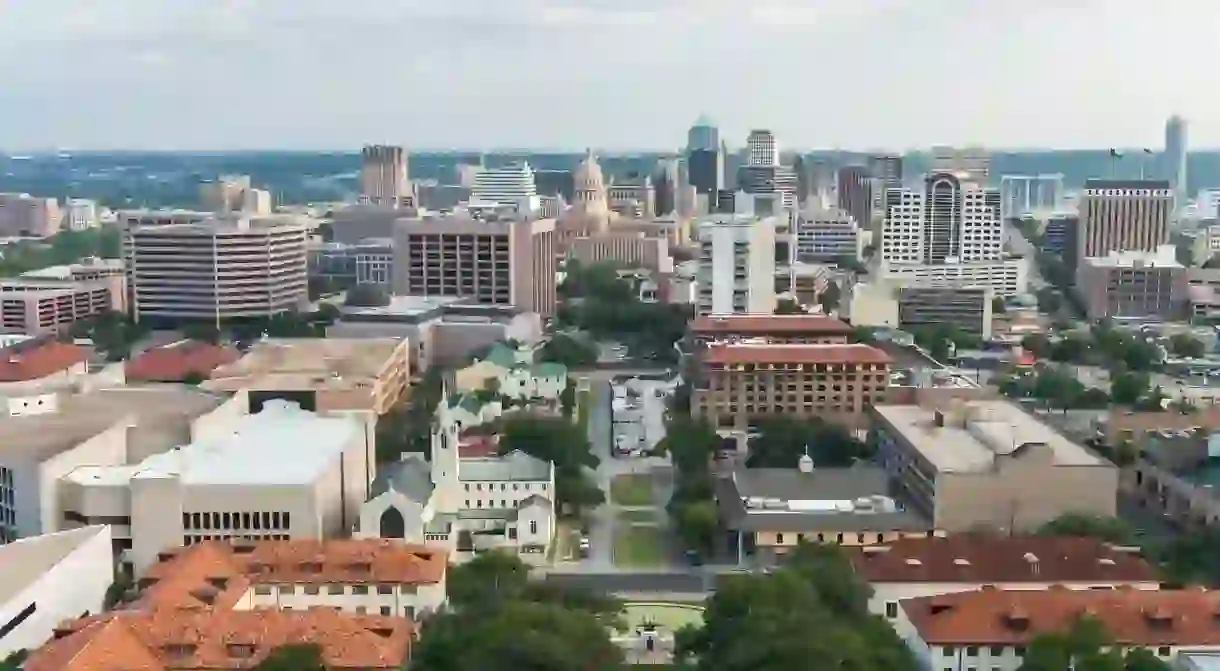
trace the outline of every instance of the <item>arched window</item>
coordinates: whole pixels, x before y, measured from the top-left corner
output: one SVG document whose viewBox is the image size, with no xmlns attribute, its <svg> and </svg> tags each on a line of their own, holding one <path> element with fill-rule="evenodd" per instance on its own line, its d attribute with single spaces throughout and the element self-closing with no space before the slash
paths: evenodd
<svg viewBox="0 0 1220 671">
<path fill-rule="evenodd" d="M 379 523 L 379 536 L 383 538 L 405 538 L 405 521 L 400 511 L 395 507 L 391 506 L 382 513 Z"/>
</svg>

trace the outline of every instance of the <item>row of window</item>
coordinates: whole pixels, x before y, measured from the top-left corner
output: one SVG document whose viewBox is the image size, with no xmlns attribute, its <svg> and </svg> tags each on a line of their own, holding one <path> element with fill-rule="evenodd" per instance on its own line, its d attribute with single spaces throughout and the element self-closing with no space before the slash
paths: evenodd
<svg viewBox="0 0 1220 671">
<path fill-rule="evenodd" d="M 228 541 L 232 540 L 249 541 L 283 541 L 290 540 L 290 535 L 286 534 L 240 535 L 235 534 L 225 534 L 221 535 L 183 535 L 183 545 L 187 546 L 208 541 Z"/>
<path fill-rule="evenodd" d="M 328 584 L 325 591 L 329 595 L 369 595 L 371 586 L 366 584 L 351 585 L 349 591 L 349 586 L 341 584 Z M 282 595 L 293 595 L 297 593 L 296 585 L 257 585 L 254 589 L 255 594 L 266 596 L 275 593 Z M 402 584 L 397 586 L 390 584 L 378 584 L 374 586 L 377 594 L 382 595 L 392 595 L 396 591 L 402 594 L 417 594 L 417 585 Z M 302 586 L 302 593 L 306 595 L 321 595 L 321 585 L 310 584 Z"/>
<path fill-rule="evenodd" d="M 187 530 L 242 530 L 287 529 L 291 526 L 290 513 L 286 511 L 282 512 L 276 511 L 254 512 L 224 512 L 182 513 L 182 527 Z"/>
<path fill-rule="evenodd" d="M 527 492 L 532 490 L 533 485 L 529 483 L 523 483 L 520 488 Z M 474 491 L 483 491 L 484 487 L 483 483 L 475 483 L 474 487 Z M 486 491 L 494 491 L 495 487 L 494 483 L 487 483 Z M 499 491 L 507 491 L 506 483 L 500 483 L 499 487 Z M 547 484 L 538 484 L 538 490 L 545 492 Z M 519 491 L 518 483 L 512 483 L 511 487 L 512 491 Z M 471 483 L 464 484 L 465 491 L 471 491 Z"/>
</svg>

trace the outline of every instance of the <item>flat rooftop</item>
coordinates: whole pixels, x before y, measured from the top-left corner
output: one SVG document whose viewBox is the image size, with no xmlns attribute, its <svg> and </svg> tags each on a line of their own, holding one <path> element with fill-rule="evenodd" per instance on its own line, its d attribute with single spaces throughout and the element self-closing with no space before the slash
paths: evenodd
<svg viewBox="0 0 1220 671">
<path fill-rule="evenodd" d="M 938 425 L 935 410 L 914 405 L 877 405 L 873 410 L 941 472 L 976 472 L 992 468 L 999 457 L 1019 457 L 1029 448 L 1042 445 L 1049 449 L 1056 466 L 1111 466 L 1108 462 L 1007 401 L 999 400 L 980 400 L 946 411 L 943 425 Z"/>
<path fill-rule="evenodd" d="M 344 417 L 321 417 L 290 402 L 270 401 L 258 414 L 244 416 L 233 423 L 231 433 L 219 438 L 203 440 L 148 457 L 138 464 L 109 467 L 89 466 L 76 469 L 67 477 L 80 484 L 103 486 L 123 485 L 133 479 L 176 477 L 185 485 L 288 485 L 312 483 L 341 456 L 343 451 L 363 430 L 359 423 Z"/>
<path fill-rule="evenodd" d="M 57 400 L 58 407 L 50 413 L 0 418 L 0 456 L 24 459 L 40 462 L 67 450 L 113 426 L 127 417 L 134 417 L 139 426 L 186 423 L 217 408 L 227 400 L 224 396 L 204 392 L 192 387 L 175 385 L 98 390 L 78 395 L 60 395 Z"/>
<path fill-rule="evenodd" d="M 381 306 L 340 306 L 340 312 L 343 318 L 379 316 L 383 317 L 416 317 L 438 312 L 446 306 L 461 301 L 461 297 L 439 296 L 406 296 L 396 295 L 391 297 L 387 305 Z"/>
<path fill-rule="evenodd" d="M 103 526 L 89 526 L 71 530 L 20 539 L 0 546 L 0 566 L 5 567 L 0 573 L 0 604 L 4 604 L 28 588 L 82 545 L 107 529 Z"/>
<path fill-rule="evenodd" d="M 797 334 L 813 333 L 831 335 L 848 335 L 852 333 L 852 328 L 842 320 L 822 315 L 713 315 L 698 317 L 692 321 L 690 327 L 693 332 L 700 334 L 755 334 L 759 335 L 792 333 Z"/>
<path fill-rule="evenodd" d="M 217 367 L 203 386 L 208 389 L 235 391 L 242 388 L 263 389 L 298 389 L 304 387 L 320 389 L 347 389 L 358 388 L 374 380 L 403 341 L 398 338 L 345 339 L 341 338 L 309 338 L 305 339 L 265 339 L 253 345 L 242 358 L 233 363 Z"/>
</svg>

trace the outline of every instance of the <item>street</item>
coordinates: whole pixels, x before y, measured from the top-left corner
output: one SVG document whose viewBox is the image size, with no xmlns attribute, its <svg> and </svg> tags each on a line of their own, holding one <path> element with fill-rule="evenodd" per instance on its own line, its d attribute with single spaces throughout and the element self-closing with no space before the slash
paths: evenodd
<svg viewBox="0 0 1220 671">
<path fill-rule="evenodd" d="M 1027 275 L 1030 294 L 1049 285 L 1041 275 L 1037 262 L 1037 249 L 1027 240 L 1016 226 L 1006 222 L 1004 226 L 1004 247 L 1013 253 L 1024 257 L 1027 262 Z"/>
</svg>

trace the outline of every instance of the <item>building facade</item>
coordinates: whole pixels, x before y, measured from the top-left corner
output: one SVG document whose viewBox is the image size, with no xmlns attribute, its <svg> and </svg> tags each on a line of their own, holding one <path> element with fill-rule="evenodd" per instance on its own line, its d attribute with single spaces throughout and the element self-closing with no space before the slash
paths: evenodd
<svg viewBox="0 0 1220 671">
<path fill-rule="evenodd" d="M 414 206 L 412 189 L 409 180 L 408 156 L 406 150 L 400 146 L 378 145 L 369 145 L 362 148 L 361 156 L 362 164 L 360 173 L 361 195 L 362 201 L 376 206 L 396 208 Z"/>
<path fill-rule="evenodd" d="M 554 220 L 498 219 L 484 221 L 449 216 L 445 217 L 408 219 L 397 222 L 394 238 L 395 259 L 394 284 L 396 294 L 416 296 L 457 296 L 495 305 L 511 305 L 546 316 L 554 313 L 556 300 L 557 244 Z"/>
<path fill-rule="evenodd" d="M 57 200 L 53 198 L 38 198 L 25 193 L 0 193 L 0 237 L 35 237 L 40 238 L 52 236 L 59 231 L 63 217 Z"/>
<path fill-rule="evenodd" d="M 692 415 L 706 419 L 719 430 L 744 430 L 755 420 L 772 416 L 819 417 L 849 428 L 860 428 L 865 425 L 865 411 L 871 404 L 884 402 L 889 381 L 890 357 L 880 350 L 861 344 L 723 344 L 712 344 L 698 354 L 698 383 L 692 394 Z"/>
<path fill-rule="evenodd" d="M 497 168 L 480 168 L 474 178 L 470 199 L 472 203 L 488 203 L 514 206 L 522 214 L 533 213 L 540 209 L 541 205 L 533 170 L 526 161 Z"/>
<path fill-rule="evenodd" d="M 1079 233 L 1078 258 L 1103 257 L 1112 252 L 1140 251 L 1151 252 L 1169 242 L 1169 223 L 1172 215 L 1174 194 L 1169 182 L 1160 180 L 1087 180 L 1079 204 Z"/>
<path fill-rule="evenodd" d="M 921 189 L 892 189 L 887 192 L 885 214 L 879 250 L 882 261 L 888 264 L 916 264 L 933 265 L 956 262 L 999 261 L 1003 256 L 1003 231 L 1000 216 L 998 191 L 947 173 L 933 173 L 927 177 Z"/>
<path fill-rule="evenodd" d="M 1161 320 L 1176 318 L 1184 312 L 1188 298 L 1187 269 L 1176 261 L 1173 246 L 1166 244 L 1153 253 L 1131 252 L 1112 252 L 1103 257 L 1085 257 L 1077 272 L 1078 289 L 1087 315 L 1091 319 L 1100 319 L 1105 317 L 1154 319 Z"/>
<path fill-rule="evenodd" d="M 874 421 L 871 439 L 877 447 L 879 459 L 914 507 L 930 516 L 934 527 L 952 533 L 983 527 L 1011 531 L 1031 531 L 1067 513 L 1112 517 L 1116 507 L 1118 469 L 1110 462 L 1075 443 L 1007 401 L 954 402 L 944 409 L 905 405 L 874 405 L 871 411 Z"/>
<path fill-rule="evenodd" d="M 1002 260 L 935 264 L 882 264 L 878 274 L 880 280 L 893 282 L 906 286 L 914 286 L 944 288 L 969 287 L 988 287 L 998 295 L 1007 296 L 1027 293 L 1029 260 L 1022 258 L 1007 258 Z"/>
<path fill-rule="evenodd" d="M 699 248 L 698 293 L 697 314 L 772 313 L 775 309 L 774 281 L 776 270 L 776 229 L 780 222 L 775 218 L 740 217 L 733 215 L 718 215 L 699 222 L 697 232 Z"/>
<path fill-rule="evenodd" d="M 846 259 L 856 260 L 863 256 L 865 237 L 856 221 L 845 211 L 836 208 L 829 210 L 817 210 L 799 214 L 796 226 L 796 259 L 803 262 L 825 262 Z"/>
<path fill-rule="evenodd" d="M 212 219 L 193 224 L 140 225 L 126 229 L 124 239 L 124 255 L 131 313 L 136 320 L 205 320 L 218 323 L 234 318 L 262 318 L 297 309 L 307 298 L 307 227 L 303 224 L 263 221 L 243 217 L 235 219 Z"/>
<path fill-rule="evenodd" d="M 899 323 L 901 328 L 907 330 L 930 327 L 946 326 L 960 330 L 988 341 L 992 334 L 994 290 L 988 287 L 904 287 L 898 289 L 896 297 L 898 303 Z"/>
</svg>

